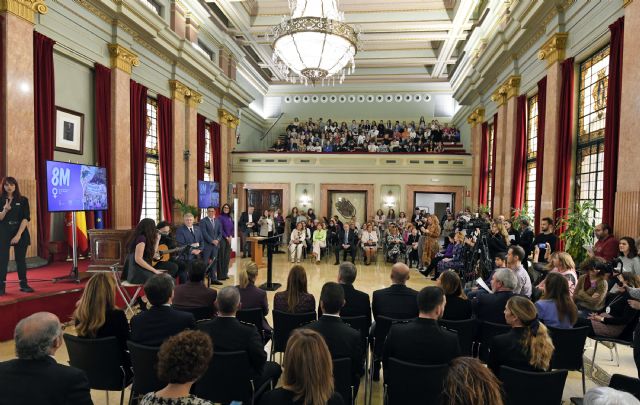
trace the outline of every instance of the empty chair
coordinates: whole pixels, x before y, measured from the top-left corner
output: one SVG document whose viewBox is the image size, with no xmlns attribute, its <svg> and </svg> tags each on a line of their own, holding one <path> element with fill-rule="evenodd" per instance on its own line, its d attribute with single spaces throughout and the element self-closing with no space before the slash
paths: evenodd
<svg viewBox="0 0 640 405">
<path fill-rule="evenodd" d="M 420 365 L 402 361 L 395 358 L 390 358 L 387 365 L 384 370 L 384 401 L 385 405 L 426 404 L 438 404 L 443 387 L 443 383 L 448 369 L 448 365 Z"/>
<path fill-rule="evenodd" d="M 445 320 L 441 319 L 437 322 L 442 326 L 457 333 L 462 355 L 465 356 L 472 356 L 474 347 L 474 338 L 476 331 L 476 320 L 472 318 L 473 319 L 461 320 Z"/>
<path fill-rule="evenodd" d="M 344 358 L 332 359 L 333 367 L 334 390 L 342 396 L 346 404 L 355 404 L 354 391 L 354 387 L 351 383 L 352 376 L 351 369 L 351 359 L 346 357 Z"/>
<path fill-rule="evenodd" d="M 255 397 L 269 388 L 270 381 L 268 381 L 261 387 L 255 387 L 253 379 L 251 375 L 251 368 L 248 356 L 245 351 L 237 351 L 235 352 L 215 352 L 210 362 L 209 367 L 203 376 L 198 380 L 194 386 L 193 392 L 197 397 L 208 400 L 215 403 L 228 403 L 232 401 L 240 401 L 244 404 L 253 404 Z"/>
<path fill-rule="evenodd" d="M 619 344 L 627 346 L 633 346 L 633 341 L 627 340 L 620 338 L 616 338 L 600 336 L 596 336 L 591 338 L 595 341 L 594 348 L 592 356 L 592 363 L 594 367 L 592 367 L 591 375 L 593 375 L 595 369 L 595 359 L 598 346 L 598 343 L 607 342 L 613 343 L 613 349 L 615 353 L 616 361 L 616 366 L 619 366 L 619 357 L 617 347 L 618 343 Z M 613 361 L 613 355 L 611 359 Z"/>
<path fill-rule="evenodd" d="M 207 319 L 211 319 L 214 315 L 214 310 L 213 306 L 193 307 L 188 307 L 176 305 L 172 305 L 173 308 L 180 311 L 187 312 L 193 314 L 196 321 L 206 320 Z"/>
<path fill-rule="evenodd" d="M 482 361 L 486 362 L 488 355 L 488 349 L 490 345 L 491 341 L 495 336 L 507 333 L 512 329 L 510 325 L 501 324 L 490 322 L 485 321 L 479 325 L 480 333 L 479 332 L 480 338 L 477 347 L 477 352 L 478 356 Z"/>
<path fill-rule="evenodd" d="M 537 405 L 541 404 L 550 405 L 560 405 L 562 402 L 562 396 L 568 372 L 567 370 L 556 370 L 549 372 L 533 372 L 520 370 L 505 366 L 500 367 L 500 378 L 503 383 L 503 387 L 505 395 L 505 405 Z"/>
<path fill-rule="evenodd" d="M 156 373 L 156 368 L 158 360 L 157 355 L 160 347 L 155 347 L 142 345 L 128 340 L 127 345 L 129 349 L 134 376 L 131 396 L 134 398 L 140 397 L 149 392 L 157 391 L 161 389 L 166 385 L 159 380 Z"/>
<path fill-rule="evenodd" d="M 265 336 L 263 326 L 263 312 L 262 308 L 255 308 L 251 309 L 242 309 L 237 311 L 236 316 L 237 319 L 243 322 L 255 325 L 262 338 L 263 342 L 265 341 Z"/>
<path fill-rule="evenodd" d="M 98 390 L 105 390 L 107 397 L 107 404 L 109 402 L 108 395 L 108 391 L 121 391 L 120 400 L 120 404 L 123 404 L 125 388 L 131 384 L 131 373 L 125 369 L 125 363 L 124 354 L 120 346 L 116 337 L 109 337 L 92 339 L 82 338 L 67 334 L 64 334 L 64 339 L 69 357 L 69 364 L 73 367 L 83 370 L 86 374 L 89 380 L 90 388 Z"/>
<path fill-rule="evenodd" d="M 300 313 L 296 314 L 277 310 L 273 310 L 273 338 L 271 348 L 271 357 L 272 361 L 275 353 L 284 353 L 288 339 L 292 331 L 297 328 L 315 320 L 317 317 L 316 312 Z"/>
<path fill-rule="evenodd" d="M 581 371 L 582 377 L 582 383 L 583 395 L 586 390 L 584 366 L 584 348 L 589 328 L 585 327 L 567 329 L 563 329 L 551 327 L 547 327 L 555 348 L 551 362 L 551 369 L 561 369 Z"/>
</svg>

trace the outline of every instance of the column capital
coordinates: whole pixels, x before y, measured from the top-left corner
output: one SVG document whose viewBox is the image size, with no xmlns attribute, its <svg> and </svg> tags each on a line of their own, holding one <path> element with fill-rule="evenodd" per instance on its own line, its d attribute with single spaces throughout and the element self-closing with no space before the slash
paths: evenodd
<svg viewBox="0 0 640 405">
<path fill-rule="evenodd" d="M 555 62 L 564 60 L 565 56 L 565 52 L 568 36 L 568 32 L 558 32 L 549 38 L 541 47 L 538 52 L 537 56 L 539 60 L 546 60 L 548 67 L 555 63 Z"/>
<path fill-rule="evenodd" d="M 180 101 L 185 102 L 186 98 L 191 95 L 191 89 L 183 83 L 177 80 L 169 80 L 170 90 L 171 88 L 171 98 Z"/>
<path fill-rule="evenodd" d="M 188 98 L 188 103 L 189 107 L 193 108 L 197 108 L 197 107 L 203 100 L 203 95 L 200 93 L 192 89 L 190 89 L 190 95 Z"/>
<path fill-rule="evenodd" d="M 518 95 L 521 78 L 519 75 L 512 75 L 502 84 L 497 88 L 491 96 L 491 100 L 495 102 L 499 106 L 501 106 L 507 102 L 511 98 Z"/>
<path fill-rule="evenodd" d="M 467 121 L 472 127 L 476 125 L 481 124 L 484 120 L 485 109 L 482 107 L 478 107 L 468 116 Z"/>
<path fill-rule="evenodd" d="M 236 128 L 239 124 L 239 119 L 227 110 L 221 107 L 218 111 L 219 120 L 220 125 L 225 125 L 231 128 Z"/>
<path fill-rule="evenodd" d="M 632 0 L 623 0 L 623 7 L 626 7 L 634 1 Z"/>
<path fill-rule="evenodd" d="M 108 47 L 111 59 L 111 67 L 119 69 L 128 74 L 131 75 L 133 66 L 138 66 L 140 62 L 137 54 L 126 48 L 118 44 L 109 44 Z"/>
<path fill-rule="evenodd" d="M 43 0 L 0 0 L 0 13 L 7 12 L 23 19 L 33 24 L 35 23 L 35 13 L 44 14 L 48 13 L 48 8 Z"/>
</svg>

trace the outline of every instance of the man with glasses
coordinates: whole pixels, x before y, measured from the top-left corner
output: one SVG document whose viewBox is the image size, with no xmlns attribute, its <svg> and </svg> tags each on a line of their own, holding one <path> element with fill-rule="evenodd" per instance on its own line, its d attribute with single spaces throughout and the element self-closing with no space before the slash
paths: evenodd
<svg viewBox="0 0 640 405">
<path fill-rule="evenodd" d="M 203 247 L 202 258 L 206 266 L 212 284 L 219 285 L 223 284 L 217 279 L 216 271 L 218 254 L 222 238 L 222 224 L 216 218 L 216 211 L 214 207 L 207 207 L 207 217 L 203 218 L 200 223 L 200 228 L 203 239 Z M 209 260 L 211 260 L 211 264 L 209 264 Z"/>
</svg>

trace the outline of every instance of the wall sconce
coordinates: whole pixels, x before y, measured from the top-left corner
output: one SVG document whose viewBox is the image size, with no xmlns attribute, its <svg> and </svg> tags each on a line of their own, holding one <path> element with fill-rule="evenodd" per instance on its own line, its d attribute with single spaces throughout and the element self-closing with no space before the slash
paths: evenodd
<svg viewBox="0 0 640 405">
<path fill-rule="evenodd" d="M 384 199 L 384 204 L 387 208 L 391 208 L 395 206 L 395 198 L 391 190 L 389 190 L 386 197 Z"/>
<path fill-rule="evenodd" d="M 190 157 L 190 152 L 188 149 L 183 151 L 183 157 L 184 161 L 188 161 Z"/>
<path fill-rule="evenodd" d="M 300 198 L 300 204 L 305 208 L 310 205 L 312 200 L 309 196 L 306 187 L 303 191 L 303 193 Z"/>
</svg>

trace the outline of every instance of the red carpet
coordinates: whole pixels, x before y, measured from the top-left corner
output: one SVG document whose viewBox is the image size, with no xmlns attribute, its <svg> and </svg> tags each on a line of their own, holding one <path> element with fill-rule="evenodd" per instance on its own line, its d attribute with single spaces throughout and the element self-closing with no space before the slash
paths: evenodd
<svg viewBox="0 0 640 405">
<path fill-rule="evenodd" d="M 35 289 L 35 293 L 24 293 L 19 291 L 17 272 L 9 273 L 7 277 L 6 295 L 0 297 L 0 341 L 12 340 L 15 326 L 19 320 L 36 312 L 47 311 L 56 314 L 62 322 L 67 322 L 74 310 L 76 301 L 80 298 L 86 280 L 78 284 L 70 282 L 63 282 L 53 283 L 52 278 L 69 275 L 71 267 L 71 262 L 56 262 L 41 268 L 28 270 L 27 276 L 31 287 Z M 80 271 L 87 270 L 89 260 L 83 260 L 78 262 Z"/>
</svg>

